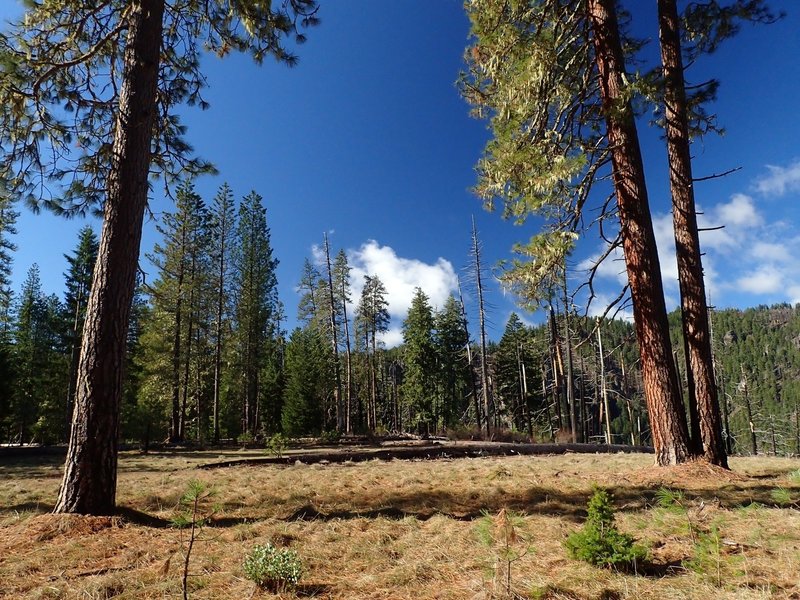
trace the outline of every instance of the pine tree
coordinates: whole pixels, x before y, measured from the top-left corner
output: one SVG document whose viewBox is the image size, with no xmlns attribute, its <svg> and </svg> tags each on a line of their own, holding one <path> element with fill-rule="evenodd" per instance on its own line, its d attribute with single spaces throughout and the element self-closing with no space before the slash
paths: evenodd
<svg viewBox="0 0 800 600">
<path fill-rule="evenodd" d="M 352 424 L 353 374 L 351 341 L 350 322 L 347 308 L 351 300 L 350 275 L 350 269 L 345 252 L 341 249 L 334 260 L 333 271 L 333 287 L 337 304 L 341 311 L 340 323 L 342 327 L 340 338 L 344 340 L 345 356 L 345 432 L 352 433 Z"/>
<path fill-rule="evenodd" d="M 286 349 L 286 384 L 281 422 L 284 432 L 290 436 L 295 436 L 319 433 L 323 422 L 323 402 L 331 384 L 329 349 L 318 328 L 306 327 L 294 329 Z"/>
<path fill-rule="evenodd" d="M 497 346 L 494 359 L 495 366 L 496 388 L 498 396 L 505 406 L 510 424 L 517 431 L 527 431 L 532 436 L 533 419 L 531 412 L 531 399 L 529 395 L 528 372 L 533 365 L 533 361 L 529 358 L 530 352 L 528 340 L 529 333 L 523 322 L 516 313 L 512 313 L 509 317 L 503 334 Z"/>
<path fill-rule="evenodd" d="M 210 170 L 209 164 L 190 158 L 191 148 L 182 138 L 184 128 L 174 108 L 183 103 L 206 105 L 200 93 L 204 80 L 199 61 L 204 48 L 222 55 L 234 50 L 250 53 L 258 63 L 268 54 L 292 65 L 295 59 L 284 47 L 286 35 L 303 40 L 298 28 L 316 23 L 314 0 L 293 0 L 273 9 L 270 3 L 176 3 L 171 0 L 114 0 L 97 4 L 72 1 L 33 3 L 0 44 L 3 83 L 0 87 L 0 144 L 4 149 L 0 171 L 5 194 L 70 214 L 101 205 L 104 220 L 79 369 L 76 413 L 81 425 L 72 429 L 63 483 L 55 511 L 99 514 L 112 512 L 115 502 L 120 405 L 123 383 L 126 332 L 135 285 L 140 242 L 151 173 L 163 175 L 168 182 L 179 173 L 196 173 Z"/>
<path fill-rule="evenodd" d="M 658 464 L 672 464 L 689 459 L 688 434 L 671 353 L 665 303 L 630 90 L 626 85 L 625 56 L 613 0 L 589 0 L 585 5 L 548 0 L 512 5 L 494 0 L 474 0 L 467 5 L 475 43 L 468 53 L 470 71 L 461 86 L 479 116 L 490 116 L 494 134 L 478 167 L 480 180 L 476 190 L 487 203 L 502 202 L 505 215 L 520 222 L 533 213 L 549 218 L 549 228 L 516 251 L 524 258 L 514 262 L 507 278 L 518 283 L 517 289 L 537 297 L 554 270 L 566 259 L 583 224 L 584 207 L 593 184 L 606 164 L 611 161 L 620 234 L 607 251 L 623 246 L 640 351 L 642 370 Z"/>
<path fill-rule="evenodd" d="M 155 245 L 153 253 L 149 257 L 160 273 L 150 289 L 153 306 L 152 318 L 159 323 L 159 329 L 153 335 L 169 337 L 169 354 L 171 358 L 169 369 L 171 407 L 170 442 L 185 441 L 188 404 L 190 396 L 199 392 L 190 380 L 190 372 L 202 354 L 194 343 L 200 300 L 203 294 L 203 266 L 207 264 L 207 212 L 203 199 L 195 192 L 192 183 L 183 183 L 176 194 L 176 212 L 163 214 L 163 224 L 157 227 L 163 238 L 163 242 Z M 163 341 L 157 345 L 163 346 Z"/>
<path fill-rule="evenodd" d="M 356 311 L 356 337 L 357 343 L 361 348 L 365 357 L 368 382 L 369 400 L 366 409 L 366 427 L 370 430 L 374 430 L 378 424 L 378 399 L 379 395 L 378 386 L 379 351 L 381 347 L 378 337 L 388 329 L 389 317 L 385 286 L 377 276 L 371 276 L 367 275 Z"/>
<path fill-rule="evenodd" d="M 211 263 L 210 270 L 211 288 L 215 297 L 214 308 L 213 340 L 214 365 L 213 369 L 212 436 L 214 442 L 218 444 L 220 437 L 220 410 L 222 398 L 223 366 L 223 358 L 230 335 L 229 319 L 231 311 L 229 298 L 232 284 L 232 255 L 234 242 L 235 220 L 233 192 L 226 182 L 218 191 L 214 198 L 210 213 L 209 232 L 211 247 L 210 255 Z"/>
<path fill-rule="evenodd" d="M 15 313 L 16 318 L 13 336 L 13 359 L 15 374 L 14 387 L 11 399 L 11 422 L 14 432 L 14 439 L 21 444 L 35 440 L 44 443 L 56 442 L 63 434 L 63 398 L 59 394 L 59 379 L 64 373 L 61 367 L 64 363 L 58 327 L 61 307 L 56 297 L 46 297 L 42 291 L 38 265 L 34 264 L 29 270 L 21 291 Z"/>
<path fill-rule="evenodd" d="M 13 255 L 17 248 L 10 238 L 16 234 L 16 223 L 19 213 L 15 210 L 11 197 L 5 194 L 0 197 L 0 347 L 7 345 L 10 340 L 12 325 L 12 316 L 11 318 L 13 296 L 10 279 L 12 271 Z"/>
<path fill-rule="evenodd" d="M 278 299 L 276 269 L 279 261 L 273 256 L 270 240 L 270 233 L 262 197 L 255 192 L 251 192 L 240 202 L 237 224 L 237 244 L 234 260 L 235 315 L 236 319 L 235 338 L 239 360 L 238 367 L 241 378 L 241 387 L 238 394 L 241 399 L 241 433 L 254 436 L 258 433 L 263 400 L 260 374 L 265 365 L 270 348 L 269 341 L 277 338 L 282 308 Z"/>
<path fill-rule="evenodd" d="M 434 317 L 428 296 L 421 289 L 416 287 L 407 316 L 403 323 L 403 337 L 404 341 L 403 354 L 404 376 L 401 390 L 413 413 L 412 421 L 421 433 L 429 434 L 438 424 L 433 399 L 436 391 L 438 359 L 434 342 Z"/>
<path fill-rule="evenodd" d="M 467 411 L 471 376 L 470 367 L 465 352 L 469 345 L 469 337 L 462 315 L 461 306 L 454 296 L 449 296 L 443 308 L 435 314 L 433 342 L 435 346 L 435 353 L 440 363 L 438 376 L 442 421 L 444 428 L 456 425 L 459 417 Z"/>
<path fill-rule="evenodd" d="M 68 271 L 64 274 L 66 287 L 65 298 L 65 317 L 69 323 L 69 329 L 67 335 L 67 344 L 70 350 L 69 361 L 69 376 L 67 388 L 65 423 L 67 427 L 71 424 L 77 380 L 79 355 L 87 304 L 92 281 L 92 276 L 99 246 L 97 237 L 92 228 L 87 225 L 80 230 L 78 236 L 78 243 L 72 255 L 65 255 L 68 265 Z"/>
</svg>

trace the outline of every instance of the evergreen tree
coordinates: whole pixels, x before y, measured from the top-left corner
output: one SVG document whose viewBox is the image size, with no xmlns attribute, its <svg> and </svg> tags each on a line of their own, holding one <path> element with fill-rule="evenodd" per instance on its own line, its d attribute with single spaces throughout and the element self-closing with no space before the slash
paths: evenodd
<svg viewBox="0 0 800 600">
<path fill-rule="evenodd" d="M 66 411 L 65 424 L 69 427 L 72 417 L 77 380 L 79 355 L 87 304 L 92 282 L 92 276 L 98 250 L 98 239 L 92 228 L 87 225 L 80 230 L 78 236 L 78 243 L 72 255 L 65 255 L 68 265 L 68 271 L 64 274 L 66 287 L 65 298 L 65 318 L 69 324 L 66 343 L 70 351 L 69 359 L 69 370 L 66 401 Z"/>
<path fill-rule="evenodd" d="M 353 408 L 352 404 L 353 396 L 353 373 L 351 340 L 350 321 L 348 315 L 348 306 L 351 301 L 350 269 L 345 252 L 341 249 L 335 258 L 333 268 L 333 282 L 334 296 L 341 313 L 341 318 L 339 322 L 342 328 L 339 338 L 343 340 L 345 352 L 345 379 L 344 383 L 345 407 L 345 432 L 352 433 L 352 425 L 351 421 Z"/>
<path fill-rule="evenodd" d="M 403 354 L 404 374 L 402 388 L 403 396 L 413 413 L 412 421 L 420 432 L 430 433 L 431 426 L 436 427 L 438 415 L 434 414 L 433 400 L 436 390 L 438 359 L 434 342 L 434 316 L 428 297 L 420 288 L 416 288 L 407 316 L 403 324 L 403 335 L 404 343 Z"/>
<path fill-rule="evenodd" d="M 370 430 L 374 430 L 378 424 L 378 406 L 379 392 L 378 388 L 379 352 L 381 345 L 378 337 L 388 329 L 389 317 L 385 286 L 377 276 L 366 275 L 355 317 L 357 347 L 361 348 L 365 356 L 368 394 L 368 403 L 366 409 L 366 427 Z"/>
<path fill-rule="evenodd" d="M 324 399 L 330 389 L 331 381 L 329 350 L 318 329 L 311 327 L 294 329 L 286 349 L 286 384 L 281 422 L 284 432 L 290 436 L 295 436 L 319 433 L 323 422 L 322 408 Z"/>
<path fill-rule="evenodd" d="M 508 418 L 513 428 L 518 431 L 528 431 L 529 435 L 533 434 L 532 399 L 528 387 L 534 388 L 535 381 L 532 376 L 529 381 L 529 370 L 532 375 L 533 362 L 529 340 L 530 333 L 516 313 L 512 313 L 507 322 L 503 335 L 498 343 L 494 359 L 497 393 L 506 410 Z"/>
<path fill-rule="evenodd" d="M 45 296 L 42 291 L 38 265 L 34 264 L 29 270 L 22 287 L 16 312 L 13 359 L 16 374 L 11 402 L 11 421 L 13 425 L 14 439 L 20 443 L 26 443 L 35 440 L 44 443 L 51 443 L 60 439 L 63 433 L 63 397 L 59 393 L 64 362 L 61 341 L 63 332 L 59 330 L 59 319 L 62 308 L 57 298 Z"/>
<path fill-rule="evenodd" d="M 19 213 L 15 210 L 11 197 L 3 194 L 0 198 L 0 347 L 6 346 L 10 340 L 12 328 L 12 308 L 13 294 L 11 288 L 11 278 L 13 259 L 13 254 L 16 250 L 16 245 L 9 239 L 17 233 L 16 223 Z"/>
<path fill-rule="evenodd" d="M 169 438 L 173 442 L 183 441 L 186 436 L 186 423 L 190 397 L 195 397 L 200 391 L 191 379 L 190 374 L 204 354 L 195 342 L 205 274 L 207 277 L 207 238 L 206 233 L 207 211 L 203 202 L 190 183 L 183 183 L 176 194 L 176 210 L 174 214 L 166 213 L 163 217 L 163 224 L 157 227 L 163 238 L 163 242 L 155 245 L 153 253 L 148 257 L 159 271 L 158 277 L 150 289 L 153 306 L 151 317 L 159 328 L 152 336 L 163 336 L 169 338 L 169 375 L 163 374 L 158 379 L 168 379 L 170 390 L 171 418 Z M 147 336 L 148 343 L 155 343 L 154 338 Z M 160 348 L 165 346 L 163 341 L 157 344 Z"/>
<path fill-rule="evenodd" d="M 436 355 L 439 361 L 438 382 L 442 424 L 445 428 L 453 426 L 458 422 L 459 416 L 466 412 L 468 405 L 468 396 L 471 390 L 470 385 L 471 373 L 465 352 L 469 344 L 469 337 L 462 315 L 461 306 L 454 296 L 449 296 L 443 308 L 435 314 L 433 339 Z"/>
<path fill-rule="evenodd" d="M 214 298 L 213 353 L 214 353 L 212 415 L 213 428 L 212 437 L 216 444 L 220 438 L 220 407 L 222 399 L 223 359 L 230 334 L 229 318 L 231 311 L 230 298 L 232 286 L 232 253 L 234 244 L 235 220 L 233 192 L 226 182 L 215 195 L 210 213 L 209 232 L 211 246 L 210 257 L 211 261 L 210 272 L 211 288 Z"/>
<path fill-rule="evenodd" d="M 240 203 L 237 224 L 237 246 L 234 258 L 234 278 L 236 327 L 235 332 L 241 387 L 239 391 L 241 416 L 241 432 L 253 436 L 258 433 L 262 409 L 269 409 L 262 404 L 263 396 L 260 375 L 266 363 L 268 355 L 275 348 L 269 342 L 278 336 L 282 309 L 278 298 L 276 271 L 278 260 L 273 256 L 267 219 L 261 196 L 252 191 Z"/>
</svg>

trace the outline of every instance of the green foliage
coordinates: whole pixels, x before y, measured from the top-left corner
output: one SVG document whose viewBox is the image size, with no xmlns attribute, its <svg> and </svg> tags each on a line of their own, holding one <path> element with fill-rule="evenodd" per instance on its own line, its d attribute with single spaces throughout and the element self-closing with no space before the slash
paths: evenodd
<svg viewBox="0 0 800 600">
<path fill-rule="evenodd" d="M 736 565 L 744 558 L 740 556 L 727 556 L 724 550 L 724 544 L 722 535 L 720 531 L 719 523 L 711 523 L 710 530 L 698 533 L 693 549 L 693 557 L 683 563 L 686 567 L 703 576 L 711 578 L 712 582 L 718 587 L 722 587 L 724 577 L 735 572 Z"/>
<path fill-rule="evenodd" d="M 124 57 L 127 42 L 137 16 L 136 5 L 126 2 L 69 2 L 26 2 L 26 11 L 2 37 L 0 48 L 0 145 L 5 150 L 0 158 L 0 174 L 4 198 L 23 199 L 37 209 L 42 205 L 59 213 L 77 214 L 102 206 L 107 188 L 111 148 L 125 70 Z M 163 16 L 160 63 L 157 98 L 158 121 L 152 132 L 150 175 L 172 183 L 178 177 L 212 171 L 211 165 L 192 156 L 192 148 L 185 139 L 185 127 L 179 115 L 181 104 L 208 107 L 202 93 L 207 81 L 201 69 L 201 58 L 208 50 L 222 56 L 234 52 L 248 53 L 257 64 L 270 55 L 289 66 L 297 62 L 286 40 L 304 41 L 303 29 L 318 24 L 316 0 L 294 0 L 290 2 L 183 2 L 179 11 L 170 2 Z"/>
<path fill-rule="evenodd" d="M 435 389 L 438 364 L 434 343 L 434 317 L 432 308 L 428 297 L 420 288 L 416 288 L 407 316 L 403 323 L 404 350 L 403 354 L 405 370 L 401 388 L 405 399 L 415 413 L 413 419 L 421 433 L 430 433 L 433 410 L 432 396 Z"/>
<path fill-rule="evenodd" d="M 637 563 L 646 559 L 647 553 L 643 546 L 636 544 L 632 536 L 619 532 L 615 525 L 612 496 L 605 490 L 596 487 L 588 504 L 588 517 L 583 529 L 570 535 L 565 543 L 571 557 L 588 562 L 593 565 L 607 568 L 628 569 L 635 569 Z"/>
<path fill-rule="evenodd" d="M 266 446 L 267 453 L 278 458 L 282 458 L 284 451 L 288 448 L 289 439 L 281 433 L 276 433 L 268 438 Z"/>
<path fill-rule="evenodd" d="M 278 549 L 270 543 L 261 545 L 256 545 L 244 560 L 243 567 L 246 576 L 258 585 L 275 592 L 280 592 L 296 587 L 302 576 L 303 572 L 302 562 L 296 552 L 290 549 Z"/>
<path fill-rule="evenodd" d="M 215 511 L 215 507 L 207 507 L 203 505 L 216 494 L 204 482 L 194 479 L 189 482 L 185 491 L 180 500 L 179 507 L 180 512 L 176 513 L 171 520 L 172 526 L 178 529 L 184 529 L 194 527 L 201 527 L 205 525 L 208 519 Z"/>
<path fill-rule="evenodd" d="M 309 327 L 303 329 L 295 329 L 287 345 L 285 365 L 286 385 L 281 421 L 284 433 L 292 437 L 320 432 L 322 424 L 322 411 L 323 401 L 330 389 L 331 379 L 329 355 L 330 349 L 324 342 L 317 328 Z"/>
<path fill-rule="evenodd" d="M 788 506 L 794 504 L 792 495 L 791 491 L 786 489 L 787 488 L 779 487 L 771 490 L 771 498 L 775 504 L 782 506 Z"/>
<path fill-rule="evenodd" d="M 333 428 L 329 430 L 323 431 L 320 437 L 320 442 L 328 444 L 333 444 L 338 443 L 341 437 L 341 433 Z"/>
</svg>

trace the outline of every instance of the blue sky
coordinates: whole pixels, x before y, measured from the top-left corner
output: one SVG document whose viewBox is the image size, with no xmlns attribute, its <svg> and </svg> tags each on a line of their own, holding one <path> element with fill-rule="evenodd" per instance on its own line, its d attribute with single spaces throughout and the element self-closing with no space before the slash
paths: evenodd
<svg viewBox="0 0 800 600">
<path fill-rule="evenodd" d="M 290 327 L 295 326 L 296 288 L 304 258 L 313 256 L 326 231 L 333 250 L 346 249 L 354 267 L 354 285 L 358 289 L 363 273 L 377 274 L 386 283 L 394 322 L 387 343 L 399 341 L 399 325 L 417 284 L 440 306 L 469 262 L 471 216 L 476 219 L 488 267 L 509 256 L 511 246 L 535 233 L 535 221 L 519 228 L 484 210 L 468 189 L 475 183 L 474 167 L 488 135 L 485 124 L 471 119 L 455 85 L 467 41 L 468 23 L 460 0 L 405 0 L 385 3 L 372 0 L 321 0 L 321 25 L 309 32 L 307 44 L 298 48 L 300 63 L 293 70 L 268 61 L 259 69 L 244 57 L 205 58 L 210 110 L 185 109 L 184 118 L 197 153 L 216 164 L 221 176 L 199 179 L 197 189 L 209 202 L 222 181 L 227 181 L 239 198 L 254 189 L 265 198 L 275 254 L 280 261 L 278 280 Z M 773 26 L 743 27 L 742 33 L 688 74 L 695 82 L 716 76 L 723 82 L 714 110 L 727 130 L 725 137 L 710 136 L 694 145 L 696 177 L 742 167 L 730 177 L 696 185 L 697 200 L 707 224 L 727 227 L 703 235 L 710 301 L 718 307 L 745 307 L 764 303 L 800 301 L 800 140 L 800 128 L 792 110 L 800 91 L 800 8 L 794 0 L 771 2 L 789 15 Z M 63 293 L 64 254 L 74 247 L 82 220 L 69 221 L 21 209 L 13 285 L 18 290 L 32 262 L 39 263 L 46 293 Z M 670 247 L 671 230 L 666 154 L 659 132 L 640 125 L 651 203 L 660 245 L 668 307 L 677 306 L 677 282 Z M 489 290 L 491 337 L 498 338 L 515 303 L 492 281 Z M 634 18 L 636 34 L 655 39 L 655 6 L 638 4 Z M 581 241 L 573 262 L 573 281 L 580 280 L 580 270 L 601 248 L 597 239 L 589 236 Z M 618 260 L 602 269 L 601 292 L 611 298 L 619 288 L 622 265 Z M 142 248 L 148 252 L 157 238 L 154 222 L 147 223 Z M 151 203 L 156 215 L 170 207 L 157 191 Z M 0 4 L 0 19 L 18 11 L 6 0 Z M 147 263 L 142 264 L 151 279 L 157 275 Z M 522 315 L 527 321 L 537 321 L 537 315 Z M 657 43 L 649 51 L 657 58 Z"/>
</svg>

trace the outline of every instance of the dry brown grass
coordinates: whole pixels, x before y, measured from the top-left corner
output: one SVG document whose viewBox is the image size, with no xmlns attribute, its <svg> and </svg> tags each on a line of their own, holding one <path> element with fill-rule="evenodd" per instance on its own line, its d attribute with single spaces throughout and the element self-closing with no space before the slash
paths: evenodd
<svg viewBox="0 0 800 600">
<path fill-rule="evenodd" d="M 732 474 L 698 465 L 667 469 L 653 468 L 651 455 L 577 455 L 279 466 L 243 466 L 207 471 L 194 468 L 199 464 L 249 453 L 200 452 L 191 454 L 123 454 L 120 466 L 117 518 L 95 518 L 49 515 L 59 485 L 60 465 L 54 459 L 18 460 L 0 466 L 0 598 L 180 598 L 181 532 L 169 526 L 189 481 L 198 478 L 216 491 L 217 510 L 191 555 L 191 598 L 273 598 L 246 579 L 240 564 L 254 544 L 268 541 L 295 549 L 304 560 L 307 575 L 296 595 L 323 598 L 360 599 L 439 599 L 494 598 L 489 569 L 497 557 L 476 538 L 476 519 L 506 508 L 520 513 L 533 550 L 513 565 L 514 588 L 521 598 L 573 599 L 733 599 L 800 598 L 800 511 L 786 497 L 800 503 L 800 479 L 790 475 L 800 467 L 797 461 L 761 458 L 732 459 Z M 614 489 L 620 528 L 633 534 L 652 548 L 653 564 L 645 576 L 602 571 L 567 558 L 563 538 L 579 527 L 594 483 Z M 688 523 L 700 532 L 720 531 L 718 550 L 700 573 L 681 565 L 695 554 Z M 656 507 L 655 491 L 662 486 L 684 491 L 687 513 Z M 775 489 L 784 489 L 784 506 L 776 507 Z"/>
</svg>

